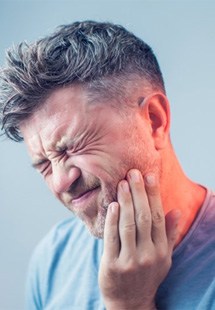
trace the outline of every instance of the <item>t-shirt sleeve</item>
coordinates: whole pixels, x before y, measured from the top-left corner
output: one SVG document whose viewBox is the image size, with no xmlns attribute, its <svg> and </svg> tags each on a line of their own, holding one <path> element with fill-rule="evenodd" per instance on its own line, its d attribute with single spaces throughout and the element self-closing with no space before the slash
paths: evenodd
<svg viewBox="0 0 215 310">
<path fill-rule="evenodd" d="M 39 268 L 41 259 L 43 257 L 41 251 L 41 246 L 38 246 L 35 250 L 31 258 L 28 268 L 26 284 L 25 301 L 25 309 L 28 310 L 39 310 L 43 308 L 42 305 L 42 301 L 40 289 L 41 288 L 40 281 L 40 272 Z"/>
</svg>

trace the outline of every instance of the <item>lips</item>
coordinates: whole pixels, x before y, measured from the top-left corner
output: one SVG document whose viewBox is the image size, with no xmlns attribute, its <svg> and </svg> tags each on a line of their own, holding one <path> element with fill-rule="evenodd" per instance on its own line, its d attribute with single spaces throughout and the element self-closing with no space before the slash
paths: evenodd
<svg viewBox="0 0 215 310">
<path fill-rule="evenodd" d="M 76 202 L 81 201 L 81 200 L 86 198 L 92 194 L 93 192 L 99 188 L 99 186 L 95 187 L 91 189 L 89 189 L 85 191 L 83 191 L 83 192 L 73 196 L 72 201 L 72 202 Z"/>
</svg>

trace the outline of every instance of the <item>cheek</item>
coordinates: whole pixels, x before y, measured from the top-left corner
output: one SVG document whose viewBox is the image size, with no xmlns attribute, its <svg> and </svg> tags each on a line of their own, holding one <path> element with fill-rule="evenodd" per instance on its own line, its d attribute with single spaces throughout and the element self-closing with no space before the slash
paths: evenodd
<svg viewBox="0 0 215 310">
<path fill-rule="evenodd" d="M 121 160 L 115 155 L 117 154 L 108 154 L 104 152 L 100 153 L 102 154 L 92 155 L 83 155 L 78 158 L 75 164 L 83 173 L 84 174 L 91 174 L 95 176 L 100 179 L 104 179 L 104 176 L 108 176 L 113 177 L 116 172 L 121 165 Z"/>
</svg>

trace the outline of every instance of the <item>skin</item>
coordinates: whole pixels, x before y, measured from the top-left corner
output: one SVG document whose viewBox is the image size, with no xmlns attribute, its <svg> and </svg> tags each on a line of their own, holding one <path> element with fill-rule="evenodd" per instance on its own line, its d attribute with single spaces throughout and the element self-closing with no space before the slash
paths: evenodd
<svg viewBox="0 0 215 310">
<path fill-rule="evenodd" d="M 84 221 L 91 233 L 97 237 L 104 237 L 104 250 L 99 273 L 99 283 L 106 307 L 111 310 L 118 309 L 155 309 L 155 294 L 160 284 L 165 277 L 170 267 L 173 248 L 185 235 L 196 215 L 205 197 L 205 189 L 191 181 L 184 174 L 175 155 L 169 138 L 170 116 L 168 99 L 162 94 L 150 91 L 146 93 L 142 84 L 136 84 L 135 90 L 130 92 L 129 99 L 123 104 L 114 100 L 107 102 L 103 99 L 90 101 L 87 91 L 77 85 L 56 90 L 46 99 L 41 108 L 21 124 L 20 129 L 22 133 L 34 166 L 43 176 L 47 184 L 56 197 L 68 208 Z M 179 213 L 183 214 L 179 220 Z"/>
<path fill-rule="evenodd" d="M 107 309 L 156 309 L 155 302 L 155 298 L 156 292 L 160 284 L 167 274 L 171 265 L 171 258 L 174 245 L 177 238 L 177 226 L 180 213 L 175 211 L 168 214 L 165 219 L 159 192 L 159 184 L 154 174 L 147 174 L 143 180 L 141 173 L 137 169 L 133 169 L 128 172 L 127 179 L 119 182 L 118 189 L 118 202 L 112 203 L 109 208 L 105 227 L 104 250 L 100 268 L 99 280 L 102 291 L 105 298 Z"/>
<path fill-rule="evenodd" d="M 44 107 L 38 111 L 21 125 L 21 130 L 34 166 L 43 176 L 50 189 L 61 202 L 85 222 L 91 233 L 98 237 L 103 237 L 105 217 L 108 205 L 117 198 L 117 185 L 120 180 L 125 178 L 128 170 L 133 167 L 141 168 L 142 173 L 151 170 L 155 172 L 158 168 L 158 153 L 153 154 L 154 146 L 151 140 L 146 138 L 146 134 L 142 136 L 145 126 L 139 114 L 132 105 L 123 110 L 123 113 L 105 102 L 89 102 L 86 92 L 77 87 L 56 90 L 44 103 Z"/>
</svg>

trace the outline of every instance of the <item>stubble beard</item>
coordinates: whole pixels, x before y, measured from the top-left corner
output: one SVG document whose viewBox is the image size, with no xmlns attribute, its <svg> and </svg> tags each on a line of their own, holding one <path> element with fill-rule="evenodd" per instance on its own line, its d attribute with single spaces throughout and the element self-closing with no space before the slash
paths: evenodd
<svg viewBox="0 0 215 310">
<path fill-rule="evenodd" d="M 99 238 L 103 239 L 104 237 L 104 233 L 105 221 L 109 204 L 114 201 L 117 201 L 117 185 L 119 181 L 118 181 L 115 186 L 116 187 L 112 186 L 109 187 L 109 191 L 107 195 L 107 199 L 104 200 L 105 203 L 102 204 L 101 212 L 98 212 L 97 220 L 96 221 L 96 225 L 92 226 L 89 230 L 91 234 L 97 238 Z M 141 172 L 144 177 L 145 174 L 149 174 L 151 173 L 155 174 L 157 179 L 160 180 L 161 174 L 161 165 L 160 160 L 159 158 L 155 158 L 148 161 L 147 167 L 143 167 L 143 163 L 141 166 L 140 162 L 129 166 L 136 169 L 137 169 Z"/>
<path fill-rule="evenodd" d="M 117 188 L 118 182 L 126 177 L 126 173 L 129 169 L 134 168 L 140 170 L 143 176 L 147 173 L 155 173 L 160 180 L 160 161 L 158 157 L 152 156 L 148 153 L 147 159 L 143 162 L 139 156 L 139 160 L 135 160 L 131 158 L 129 159 L 124 159 L 121 168 L 125 174 L 121 175 L 118 173 L 115 174 L 115 178 L 112 179 L 112 182 L 101 186 L 101 190 L 100 195 L 101 198 L 97 197 L 98 198 L 95 202 L 95 207 L 94 205 L 95 213 L 95 217 L 91 218 L 81 212 L 74 212 L 70 209 L 73 213 L 83 221 L 90 234 L 97 238 L 102 239 L 104 238 L 104 234 L 105 222 L 107 214 L 109 204 L 114 201 L 117 201 Z"/>
<path fill-rule="evenodd" d="M 105 222 L 108 210 L 109 204 L 114 201 L 117 201 L 117 192 L 116 187 L 117 189 L 117 183 L 114 185 L 110 184 L 105 187 L 103 198 L 102 196 L 101 202 L 97 204 L 97 214 L 96 218 L 92 221 L 80 217 L 81 219 L 84 223 L 90 233 L 90 234 L 99 239 L 103 239 L 104 238 L 104 234 Z"/>
<path fill-rule="evenodd" d="M 94 222 L 89 221 L 85 219 L 82 219 L 89 231 L 91 235 L 92 235 L 97 238 L 102 239 L 104 238 L 104 234 L 105 222 L 107 214 L 109 204 L 114 201 L 117 201 L 117 186 L 117 182 L 115 186 L 111 185 L 106 188 L 106 193 L 105 197 L 102 202 L 98 207 L 98 211 L 97 216 Z M 152 173 L 156 174 L 159 179 L 160 177 L 160 168 L 157 162 L 157 161 L 152 164 L 150 164 L 147 168 L 147 172 L 145 171 L 144 173 L 141 171 L 141 167 L 137 164 L 135 168 L 140 170 L 143 174 L 146 173 Z"/>
</svg>

